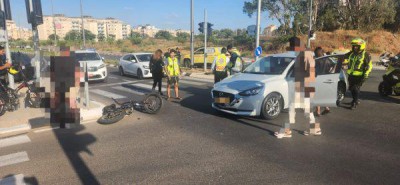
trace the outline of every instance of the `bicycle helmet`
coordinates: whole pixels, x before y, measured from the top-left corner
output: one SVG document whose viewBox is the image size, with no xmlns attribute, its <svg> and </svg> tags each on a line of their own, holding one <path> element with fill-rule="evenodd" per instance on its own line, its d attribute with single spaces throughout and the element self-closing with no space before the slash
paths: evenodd
<svg viewBox="0 0 400 185">
<path fill-rule="evenodd" d="M 12 74 L 10 75 L 15 75 L 19 73 L 19 72 L 16 67 L 12 66 L 6 70 L 8 70 L 8 73 Z"/>
</svg>

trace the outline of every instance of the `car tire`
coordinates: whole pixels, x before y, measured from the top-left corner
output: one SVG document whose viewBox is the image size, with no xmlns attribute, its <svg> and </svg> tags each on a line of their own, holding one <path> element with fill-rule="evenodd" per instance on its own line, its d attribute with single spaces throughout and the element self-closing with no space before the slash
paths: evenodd
<svg viewBox="0 0 400 185">
<path fill-rule="evenodd" d="M 392 93 L 393 91 L 391 87 L 387 87 L 390 86 L 385 82 L 381 82 L 379 85 L 378 90 L 380 95 L 383 96 L 387 96 L 392 95 Z"/>
<path fill-rule="evenodd" d="M 120 76 L 125 76 L 125 74 L 123 69 L 120 65 L 119 70 Z"/>
<path fill-rule="evenodd" d="M 347 89 L 346 90 L 346 85 L 345 83 L 341 81 L 341 82 L 338 83 L 338 87 L 337 98 L 336 105 L 339 106 L 340 106 L 341 102 L 344 100 Z"/>
<path fill-rule="evenodd" d="M 283 107 L 283 103 L 282 96 L 276 93 L 271 93 L 265 98 L 262 105 L 261 114 L 262 118 L 266 119 L 267 120 L 272 120 L 277 118 L 282 111 Z"/>
<path fill-rule="evenodd" d="M 137 74 L 137 78 L 140 80 L 144 79 L 143 78 L 143 74 L 142 70 L 138 69 Z"/>
</svg>

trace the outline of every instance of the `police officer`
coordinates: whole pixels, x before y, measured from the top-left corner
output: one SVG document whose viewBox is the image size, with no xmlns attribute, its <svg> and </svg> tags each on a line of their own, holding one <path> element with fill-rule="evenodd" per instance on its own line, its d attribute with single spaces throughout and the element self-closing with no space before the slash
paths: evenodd
<svg viewBox="0 0 400 185">
<path fill-rule="evenodd" d="M 6 85 L 7 72 L 7 68 L 11 67 L 11 65 L 6 58 L 5 54 L 5 50 L 3 46 L 0 46 L 0 82 L 4 85 Z"/>
<path fill-rule="evenodd" d="M 370 54 L 365 51 L 366 47 L 366 42 L 359 38 L 351 40 L 352 50 L 344 56 L 348 61 L 348 67 L 347 71 L 349 84 L 349 88 L 352 94 L 353 100 L 351 104 L 351 109 L 355 109 L 359 103 L 359 97 L 360 89 L 363 83 L 367 80 L 369 75 L 372 70 L 372 65 L 371 58 Z"/>
<path fill-rule="evenodd" d="M 227 77 L 227 68 L 226 68 L 230 61 L 229 60 L 227 56 L 226 57 L 227 50 L 226 48 L 222 48 L 221 50 L 221 54 L 220 54 L 217 56 L 215 58 L 212 65 L 211 69 L 213 70 L 214 74 L 214 83 L 216 83 L 222 80 Z"/>
<path fill-rule="evenodd" d="M 230 55 L 230 62 L 228 66 L 229 73 L 232 74 L 232 69 L 237 65 L 241 67 L 242 61 L 239 51 L 238 51 L 231 46 L 233 45 L 229 45 L 228 44 L 227 49 Z"/>
</svg>

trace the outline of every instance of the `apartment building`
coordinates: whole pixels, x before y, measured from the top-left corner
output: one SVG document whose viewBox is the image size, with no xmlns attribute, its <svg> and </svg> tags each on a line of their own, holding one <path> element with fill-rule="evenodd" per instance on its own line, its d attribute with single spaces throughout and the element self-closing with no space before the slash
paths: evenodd
<svg viewBox="0 0 400 185">
<path fill-rule="evenodd" d="M 132 28 L 131 31 L 134 32 L 139 33 L 143 35 L 148 35 L 150 37 L 155 37 L 156 33 L 159 31 L 167 31 L 172 34 L 170 35 L 176 36 L 178 32 L 187 33 L 191 34 L 189 30 L 183 30 L 179 29 L 175 30 L 171 29 L 159 29 L 154 26 L 148 24 L 143 26 L 142 25 Z"/>
<path fill-rule="evenodd" d="M 117 40 L 127 38 L 131 30 L 131 26 L 119 20 L 112 18 L 108 18 L 102 19 L 94 18 L 90 16 L 84 16 L 83 21 L 85 29 L 88 30 L 97 36 L 101 35 L 106 38 L 109 37 L 113 37 Z M 38 26 L 39 36 L 39 40 L 47 40 L 50 35 L 56 31 L 57 35 L 62 39 L 64 39 L 67 33 L 72 30 L 81 31 L 82 29 L 82 21 L 81 17 L 68 17 L 62 14 L 57 14 L 53 16 L 44 16 L 42 25 Z"/>
<path fill-rule="evenodd" d="M 15 24 L 15 22 L 11 20 L 7 20 L 6 22 L 6 26 L 9 39 L 16 40 L 16 39 L 27 40 L 32 37 L 32 30 L 30 29 L 19 27 Z"/>
<path fill-rule="evenodd" d="M 265 28 L 264 29 L 263 34 L 264 36 L 268 36 L 269 37 L 274 36 L 275 33 L 278 28 L 278 27 L 274 25 L 270 25 Z"/>
</svg>

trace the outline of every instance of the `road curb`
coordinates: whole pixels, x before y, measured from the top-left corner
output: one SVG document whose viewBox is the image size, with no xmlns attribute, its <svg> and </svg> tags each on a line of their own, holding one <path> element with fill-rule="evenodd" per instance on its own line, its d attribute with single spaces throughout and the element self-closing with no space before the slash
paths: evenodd
<svg viewBox="0 0 400 185">
<path fill-rule="evenodd" d="M 84 123 L 95 121 L 102 115 L 102 110 L 105 105 L 99 102 L 93 101 L 91 101 L 92 104 L 96 104 L 96 108 L 90 109 L 81 108 L 81 121 L 80 119 L 81 124 Z M 27 123 L 28 124 L 21 124 L 10 127 L 2 128 L 0 128 L 0 136 L 16 132 L 27 132 L 31 130 L 37 129 L 39 128 L 32 128 L 32 126 L 31 125 Z M 41 128 L 51 127 L 50 123 L 47 123 L 40 127 Z"/>
</svg>

